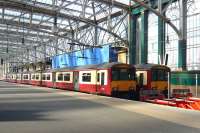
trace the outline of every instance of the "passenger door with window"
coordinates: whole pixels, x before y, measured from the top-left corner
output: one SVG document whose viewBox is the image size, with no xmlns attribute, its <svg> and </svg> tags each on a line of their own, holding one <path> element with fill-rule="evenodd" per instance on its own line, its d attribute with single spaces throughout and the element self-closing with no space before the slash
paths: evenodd
<svg viewBox="0 0 200 133">
<path fill-rule="evenodd" d="M 97 72 L 97 88 L 98 92 L 104 93 L 106 90 L 107 84 L 108 74 L 107 70 L 100 70 L 98 71 Z"/>
<path fill-rule="evenodd" d="M 141 87 L 147 86 L 147 71 L 138 71 L 136 72 L 137 76 L 137 80 L 139 81 L 137 81 L 140 88 Z"/>
<path fill-rule="evenodd" d="M 79 72 L 77 71 L 76 70 L 73 74 L 73 78 L 74 88 L 76 91 L 79 91 Z"/>
</svg>

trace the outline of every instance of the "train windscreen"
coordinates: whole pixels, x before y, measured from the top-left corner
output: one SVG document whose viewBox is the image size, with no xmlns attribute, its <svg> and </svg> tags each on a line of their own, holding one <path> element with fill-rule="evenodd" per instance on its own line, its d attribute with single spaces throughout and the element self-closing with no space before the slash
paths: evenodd
<svg viewBox="0 0 200 133">
<path fill-rule="evenodd" d="M 167 81 L 168 80 L 167 76 L 168 78 L 168 71 L 164 69 L 153 69 L 152 72 L 152 80 L 155 81 Z"/>
<path fill-rule="evenodd" d="M 130 68 L 112 68 L 112 81 L 125 80 L 134 80 L 135 78 L 135 73 L 134 69 Z"/>
</svg>

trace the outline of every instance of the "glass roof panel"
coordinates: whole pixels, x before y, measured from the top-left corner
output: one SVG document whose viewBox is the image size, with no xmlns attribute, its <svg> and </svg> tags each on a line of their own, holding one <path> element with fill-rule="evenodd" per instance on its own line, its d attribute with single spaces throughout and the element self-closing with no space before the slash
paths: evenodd
<svg viewBox="0 0 200 133">
<path fill-rule="evenodd" d="M 129 1 L 131 0 L 116 0 L 114 1 L 120 2 L 124 4 L 129 5 Z"/>
</svg>

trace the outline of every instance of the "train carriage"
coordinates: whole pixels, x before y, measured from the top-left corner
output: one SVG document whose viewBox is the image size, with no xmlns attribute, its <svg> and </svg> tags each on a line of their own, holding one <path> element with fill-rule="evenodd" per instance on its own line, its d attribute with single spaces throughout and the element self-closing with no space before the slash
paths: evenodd
<svg viewBox="0 0 200 133">
<path fill-rule="evenodd" d="M 136 88 L 135 73 L 135 69 L 131 65 L 120 63 L 107 63 L 103 64 L 91 67 L 87 69 L 80 69 L 79 72 L 79 91 L 84 92 L 92 93 L 96 93 L 109 96 L 115 96 L 123 94 L 130 94 L 135 92 Z"/>
<path fill-rule="evenodd" d="M 142 91 L 146 93 L 146 95 L 151 95 L 148 93 L 152 93 L 151 94 L 155 92 L 156 93 L 164 94 L 165 96 L 167 95 L 168 87 L 168 73 L 170 73 L 170 68 L 164 65 L 152 64 L 140 64 L 135 66 L 136 68 L 136 73 L 138 81 L 138 86 L 140 89 L 140 93 L 142 93 Z"/>
</svg>

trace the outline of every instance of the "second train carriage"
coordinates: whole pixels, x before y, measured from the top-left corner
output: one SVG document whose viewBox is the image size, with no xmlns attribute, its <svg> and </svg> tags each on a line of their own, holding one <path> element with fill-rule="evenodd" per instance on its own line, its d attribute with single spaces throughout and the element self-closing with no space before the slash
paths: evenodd
<svg viewBox="0 0 200 133">
<path fill-rule="evenodd" d="M 147 95 L 151 96 L 149 95 L 164 94 L 166 97 L 168 93 L 168 77 L 170 73 L 170 68 L 164 65 L 152 64 L 140 64 L 135 66 L 136 68 L 136 72 L 138 84 L 138 88 L 140 89 L 140 94 Z"/>
</svg>

